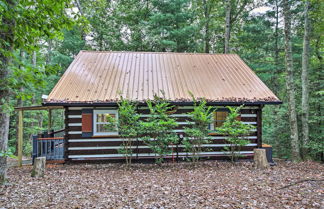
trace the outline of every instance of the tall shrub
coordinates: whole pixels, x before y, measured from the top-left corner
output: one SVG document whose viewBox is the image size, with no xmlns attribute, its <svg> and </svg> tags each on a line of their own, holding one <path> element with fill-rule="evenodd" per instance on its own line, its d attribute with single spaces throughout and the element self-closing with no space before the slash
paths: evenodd
<svg viewBox="0 0 324 209">
<path fill-rule="evenodd" d="M 175 119 L 171 118 L 169 114 L 173 107 L 167 101 L 162 98 L 155 96 L 154 101 L 148 100 L 147 105 L 149 109 L 150 116 L 145 120 L 140 122 L 140 126 L 142 139 L 144 143 L 148 145 L 152 151 L 158 155 L 156 162 L 160 165 L 163 161 L 164 157 L 172 152 L 170 145 L 177 143 L 178 139 L 177 135 L 173 131 L 177 126 Z"/>
<path fill-rule="evenodd" d="M 192 112 L 188 114 L 192 117 L 191 118 L 192 126 L 189 128 L 185 127 L 185 136 L 186 136 L 182 142 L 185 147 L 185 151 L 192 153 L 192 158 L 191 158 L 193 162 L 197 162 L 199 159 L 199 155 L 202 151 L 202 144 L 205 144 L 209 142 L 208 133 L 209 131 L 208 126 L 212 121 L 213 111 L 211 106 L 207 106 L 207 102 L 204 100 L 200 101 L 202 102 L 197 102 L 193 96 L 194 106 L 194 108 Z"/>
<path fill-rule="evenodd" d="M 244 124 L 244 123 L 238 120 L 240 110 L 241 110 L 243 106 L 237 107 L 233 107 L 227 106 L 230 112 L 229 113 L 225 121 L 221 127 L 217 129 L 218 133 L 227 136 L 226 141 L 231 144 L 225 148 L 225 150 L 230 152 L 230 157 L 232 162 L 234 163 L 240 156 L 240 152 L 241 148 L 249 143 L 249 141 L 245 139 L 246 137 L 251 131 L 254 127 L 254 126 L 248 124 Z"/>
<path fill-rule="evenodd" d="M 132 157 L 132 143 L 134 139 L 138 136 L 139 124 L 139 117 L 140 117 L 136 110 L 136 104 L 122 97 L 119 103 L 118 104 L 119 109 L 118 110 L 119 115 L 118 122 L 118 128 L 119 134 L 123 139 L 122 147 L 118 151 L 125 156 L 125 158 L 127 166 L 131 165 Z"/>
</svg>

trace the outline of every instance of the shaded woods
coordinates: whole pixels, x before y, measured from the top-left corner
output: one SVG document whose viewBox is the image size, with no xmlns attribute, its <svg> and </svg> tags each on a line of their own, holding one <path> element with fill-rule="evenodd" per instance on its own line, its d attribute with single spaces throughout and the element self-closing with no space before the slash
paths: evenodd
<svg viewBox="0 0 324 209">
<path fill-rule="evenodd" d="M 273 145 L 275 156 L 294 160 L 307 159 L 323 160 L 323 146 L 321 125 L 323 85 L 320 80 L 323 67 L 323 2 L 319 1 L 267 0 L 268 1 L 236 0 L 219 1 L 215 0 L 183 0 L 153 1 L 121 0 L 112 1 L 96 0 L 57 0 L 52 2 L 36 0 L 21 1 L 1 0 L 0 5 L 0 120 L 0 146 L 2 154 L 9 151 L 16 152 L 16 116 L 12 106 L 41 105 L 41 95 L 48 93 L 80 50 L 149 51 L 156 51 L 222 53 L 237 53 L 273 91 L 283 101 L 282 105 L 264 107 L 263 141 Z M 24 122 L 26 127 L 24 138 L 29 139 L 31 135 L 43 130 L 47 125 L 46 115 L 41 112 L 27 114 Z M 53 112 L 54 128 L 59 129 L 63 123 L 58 119 L 62 112 Z M 5 174 L 5 156 L 0 158 L 2 181 Z M 25 139 L 24 151 L 26 155 L 30 154 L 31 144 Z"/>
</svg>

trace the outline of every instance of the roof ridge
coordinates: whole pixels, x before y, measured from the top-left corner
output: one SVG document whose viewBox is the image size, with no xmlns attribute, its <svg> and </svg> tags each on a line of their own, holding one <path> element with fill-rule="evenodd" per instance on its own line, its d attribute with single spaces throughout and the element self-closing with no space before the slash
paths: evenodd
<svg viewBox="0 0 324 209">
<path fill-rule="evenodd" d="M 186 55 L 190 54 L 195 55 L 228 55 L 234 55 L 238 56 L 237 54 L 233 53 L 228 54 L 218 53 L 210 53 L 192 52 L 158 52 L 140 51 L 107 51 L 87 50 L 80 50 L 80 52 L 98 53 L 135 53 L 152 54 L 179 54 Z"/>
</svg>

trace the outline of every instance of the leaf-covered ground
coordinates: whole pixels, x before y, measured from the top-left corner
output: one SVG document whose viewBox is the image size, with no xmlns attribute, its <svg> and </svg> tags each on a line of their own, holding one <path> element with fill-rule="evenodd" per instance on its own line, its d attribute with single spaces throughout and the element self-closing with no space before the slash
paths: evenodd
<svg viewBox="0 0 324 209">
<path fill-rule="evenodd" d="M 324 165 L 312 162 L 294 163 L 283 162 L 266 170 L 255 170 L 252 163 L 241 163 L 235 166 L 225 162 L 208 161 L 210 162 L 200 162 L 196 167 L 189 163 L 166 164 L 161 167 L 153 164 L 134 164 L 132 169 L 126 170 L 123 164 L 87 164 L 47 166 L 46 177 L 42 178 L 30 178 L 31 166 L 20 168 L 9 168 L 9 174 L 10 184 L 0 188 L 0 208 L 139 208 L 319 208 L 324 207 Z"/>
</svg>

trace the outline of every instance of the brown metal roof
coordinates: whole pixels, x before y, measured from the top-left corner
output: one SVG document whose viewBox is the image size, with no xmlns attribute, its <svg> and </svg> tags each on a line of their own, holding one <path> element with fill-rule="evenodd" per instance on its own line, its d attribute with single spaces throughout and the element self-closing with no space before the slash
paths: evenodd
<svg viewBox="0 0 324 209">
<path fill-rule="evenodd" d="M 176 102 L 188 102 L 192 101 L 189 91 L 197 98 L 204 98 L 210 102 L 271 102 L 281 102 L 244 62 L 238 55 L 232 54 L 209 54 L 187 53 L 167 53 L 145 52 L 109 52 L 81 51 L 66 71 L 54 88 L 45 103 L 100 103 L 115 102 L 122 96 L 131 100 L 138 101 L 144 101 L 152 98 L 155 94 L 161 96 L 161 91 L 163 91 L 166 99 Z"/>
</svg>

